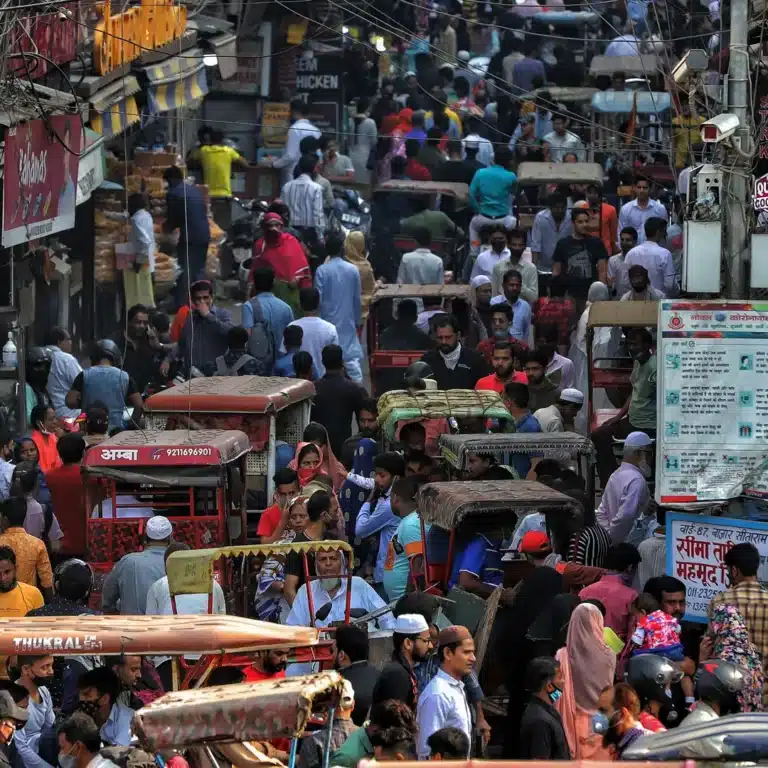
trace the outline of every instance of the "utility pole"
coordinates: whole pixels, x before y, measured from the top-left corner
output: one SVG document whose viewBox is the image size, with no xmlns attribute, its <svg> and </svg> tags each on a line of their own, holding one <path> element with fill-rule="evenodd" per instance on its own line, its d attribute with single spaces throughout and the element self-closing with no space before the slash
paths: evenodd
<svg viewBox="0 0 768 768">
<path fill-rule="evenodd" d="M 731 299 L 747 299 L 748 239 L 747 214 L 749 165 L 745 157 L 735 150 L 731 150 L 728 164 L 733 170 L 724 176 L 726 193 L 725 210 L 727 273 L 727 297 Z M 747 48 L 749 0 L 730 0 L 730 32 L 727 110 L 738 118 L 740 127 L 734 135 L 735 144 L 744 152 L 752 145 L 751 132 L 751 108 L 748 97 L 749 56 Z"/>
</svg>

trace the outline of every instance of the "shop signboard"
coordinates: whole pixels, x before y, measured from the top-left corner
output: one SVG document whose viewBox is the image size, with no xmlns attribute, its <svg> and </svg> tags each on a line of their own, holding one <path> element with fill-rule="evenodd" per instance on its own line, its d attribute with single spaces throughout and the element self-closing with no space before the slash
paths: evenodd
<svg viewBox="0 0 768 768">
<path fill-rule="evenodd" d="M 42 77 L 56 65 L 60 66 L 75 60 L 78 37 L 78 17 L 80 10 L 77 3 L 70 2 L 60 4 L 58 13 L 32 15 L 21 18 L 11 30 L 11 49 L 12 65 L 17 74 L 34 79 Z M 44 52 L 45 58 L 34 56 L 23 57 L 22 53 L 38 52 Z"/>
<path fill-rule="evenodd" d="M 75 116 L 51 116 L 48 121 L 38 120 L 10 127 L 6 132 L 3 189 L 3 211 L 2 246 L 7 247 L 48 236 L 58 232 L 70 229 L 74 226 L 78 175 L 78 156 L 81 150 L 83 135 L 80 119 Z"/>
<path fill-rule="evenodd" d="M 323 133 L 339 134 L 343 89 L 343 56 L 336 54 L 316 54 L 308 58 L 304 56 L 296 56 L 295 89 L 296 95 L 304 99 L 309 105 L 309 118 Z"/>
<path fill-rule="evenodd" d="M 666 504 L 724 500 L 745 494 L 768 499 L 768 302 L 720 302 L 660 301 L 659 309 L 657 355 L 658 377 L 657 384 L 658 438 L 656 462 L 656 501 Z"/>
<path fill-rule="evenodd" d="M 262 72 L 264 60 L 264 40 L 260 37 L 253 39 L 237 39 L 237 65 L 235 75 L 223 80 L 218 73 L 213 73 L 211 91 L 218 93 L 229 93 L 241 96 L 262 96 Z"/>
<path fill-rule="evenodd" d="M 747 542 L 752 543 L 760 552 L 759 580 L 764 583 L 768 581 L 768 524 L 747 520 L 678 513 L 668 513 L 666 517 L 666 573 L 684 582 L 686 586 L 686 620 L 706 623 L 708 606 L 715 595 L 728 589 L 727 571 L 724 562 L 725 555 L 732 546 Z"/>
<path fill-rule="evenodd" d="M 755 180 L 753 195 L 753 206 L 755 211 L 764 211 L 768 210 L 768 173 Z"/>
<path fill-rule="evenodd" d="M 98 134 L 86 129 L 86 138 L 84 151 L 79 160 L 76 205 L 80 205 L 90 199 L 92 192 L 104 182 L 105 176 L 105 160 L 102 141 Z"/>
</svg>

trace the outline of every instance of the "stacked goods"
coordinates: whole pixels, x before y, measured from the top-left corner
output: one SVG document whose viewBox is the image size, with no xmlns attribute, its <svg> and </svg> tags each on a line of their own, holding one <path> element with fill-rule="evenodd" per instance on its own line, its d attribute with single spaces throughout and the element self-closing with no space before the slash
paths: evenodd
<svg viewBox="0 0 768 768">
<path fill-rule="evenodd" d="M 122 212 L 125 208 L 125 193 L 121 191 L 97 191 L 95 192 L 96 200 L 96 210 L 94 216 L 95 244 L 94 255 L 94 279 L 97 284 L 111 284 L 117 282 L 118 278 L 115 255 L 115 244 L 127 242 L 129 228 L 127 224 L 110 219 L 105 215 L 105 211 Z"/>
<path fill-rule="evenodd" d="M 210 206 L 207 206 L 209 212 L 208 217 L 210 237 L 210 241 L 207 253 L 205 268 L 205 275 L 208 279 L 212 280 L 220 276 L 220 249 L 226 238 L 226 233 L 216 223 L 210 213 Z M 207 187 L 198 187 L 203 193 L 207 202 Z"/>
</svg>

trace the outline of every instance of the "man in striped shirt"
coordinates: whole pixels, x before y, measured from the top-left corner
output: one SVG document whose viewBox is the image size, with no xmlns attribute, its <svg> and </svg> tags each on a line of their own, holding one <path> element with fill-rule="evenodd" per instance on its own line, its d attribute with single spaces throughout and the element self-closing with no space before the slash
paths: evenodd
<svg viewBox="0 0 768 768">
<path fill-rule="evenodd" d="M 282 197 L 289 209 L 291 223 L 294 228 L 310 235 L 310 242 L 315 243 L 321 241 L 324 235 L 326 226 L 326 220 L 323 207 L 323 196 L 322 187 L 311 178 L 317 163 L 317 158 L 310 155 L 303 155 L 299 160 L 299 177 L 285 184 L 282 190 Z"/>
</svg>

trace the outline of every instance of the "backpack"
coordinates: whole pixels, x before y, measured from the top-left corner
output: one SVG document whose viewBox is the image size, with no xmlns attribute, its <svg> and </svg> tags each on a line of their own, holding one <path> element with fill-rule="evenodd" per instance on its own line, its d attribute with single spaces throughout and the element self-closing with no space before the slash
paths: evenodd
<svg viewBox="0 0 768 768">
<path fill-rule="evenodd" d="M 220 356 L 216 358 L 216 376 L 235 376 L 239 375 L 239 371 L 249 362 L 254 359 L 251 355 L 245 354 L 240 356 L 231 368 L 226 365 L 225 356 Z"/>
<path fill-rule="evenodd" d="M 275 347 L 272 333 L 265 319 L 258 297 L 255 297 L 249 301 L 253 311 L 253 322 L 249 342 L 248 351 L 255 361 L 259 370 L 259 375 L 264 376 L 272 375 L 275 359 Z"/>
</svg>

